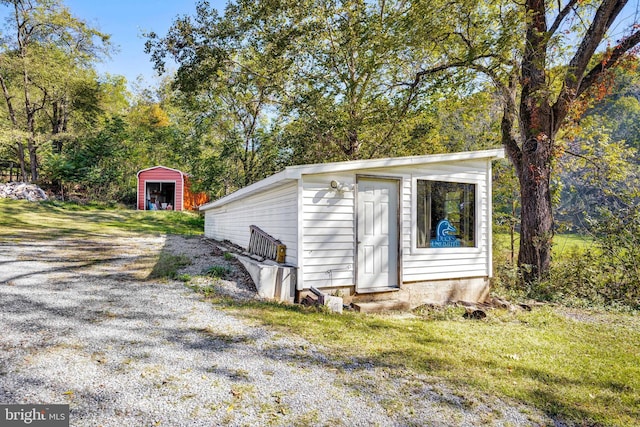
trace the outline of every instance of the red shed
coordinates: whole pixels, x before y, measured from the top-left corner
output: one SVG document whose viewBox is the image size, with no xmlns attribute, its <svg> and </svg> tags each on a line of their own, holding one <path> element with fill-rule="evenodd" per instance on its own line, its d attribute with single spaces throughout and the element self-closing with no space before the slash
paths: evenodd
<svg viewBox="0 0 640 427">
<path fill-rule="evenodd" d="M 138 210 L 183 210 L 184 192 L 184 186 L 185 177 L 184 173 L 178 170 L 162 166 L 156 166 L 138 171 L 137 198 L 137 206 Z"/>
<path fill-rule="evenodd" d="M 140 170 L 137 175 L 137 210 L 181 210 L 185 209 L 194 210 L 200 205 L 209 201 L 208 197 L 203 193 L 191 193 L 187 175 L 178 170 L 162 166 L 157 166 L 146 169 Z"/>
</svg>

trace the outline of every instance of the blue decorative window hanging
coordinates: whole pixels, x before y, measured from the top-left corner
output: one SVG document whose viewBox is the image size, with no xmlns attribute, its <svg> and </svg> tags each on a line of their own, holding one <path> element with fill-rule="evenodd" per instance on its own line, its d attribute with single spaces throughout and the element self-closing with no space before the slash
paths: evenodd
<svg viewBox="0 0 640 427">
<path fill-rule="evenodd" d="M 476 247 L 476 225 L 475 216 L 476 184 L 424 180 L 417 180 L 417 248 L 441 248 Z"/>
</svg>

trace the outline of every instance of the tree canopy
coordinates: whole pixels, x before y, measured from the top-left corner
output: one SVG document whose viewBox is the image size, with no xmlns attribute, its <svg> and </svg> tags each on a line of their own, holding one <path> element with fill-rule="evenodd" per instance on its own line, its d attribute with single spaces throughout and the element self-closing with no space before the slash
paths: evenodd
<svg viewBox="0 0 640 427">
<path fill-rule="evenodd" d="M 23 180 L 37 181 L 39 172 L 38 152 L 46 141 L 50 141 L 55 134 L 58 148 L 62 140 L 59 134 L 67 132 L 70 114 L 89 114 L 95 103 L 86 99 L 93 96 L 95 76 L 90 66 L 99 55 L 109 52 L 109 37 L 88 26 L 84 21 L 73 16 L 68 9 L 55 0 L 28 1 L 24 0 L 2 0 L 0 4 L 11 10 L 2 39 L 2 50 L 0 54 L 0 85 L 3 93 L 8 121 L 4 122 L 5 133 L 8 137 L 3 141 L 15 151 Z"/>
<path fill-rule="evenodd" d="M 179 64 L 175 88 L 201 100 L 193 105 L 236 131 L 223 137 L 226 148 L 236 144 L 246 183 L 261 177 L 251 173 L 258 152 L 270 145 L 268 160 L 283 159 L 287 163 L 425 153 L 443 149 L 426 129 L 430 116 L 451 114 L 449 108 L 439 109 L 439 100 L 470 99 L 487 90 L 486 83 L 492 84 L 501 106 L 500 135 L 487 140 L 500 140 L 515 168 L 522 200 L 519 260 L 527 283 L 545 276 L 549 269 L 551 244 L 554 231 L 551 180 L 555 164 L 567 143 L 563 134 L 570 122 L 584 112 L 584 106 L 607 87 L 607 75 L 633 58 L 640 36 L 637 22 L 620 15 L 628 1 L 620 0 L 584 1 L 573 0 L 561 1 L 527 0 L 523 3 L 458 0 L 452 1 L 383 1 L 379 2 L 310 0 L 301 2 L 240 1 L 228 4 L 223 17 L 212 11 L 207 1 L 199 2 L 196 16 L 178 19 L 165 37 L 149 33 L 147 47 L 160 71 L 168 55 Z"/>
</svg>

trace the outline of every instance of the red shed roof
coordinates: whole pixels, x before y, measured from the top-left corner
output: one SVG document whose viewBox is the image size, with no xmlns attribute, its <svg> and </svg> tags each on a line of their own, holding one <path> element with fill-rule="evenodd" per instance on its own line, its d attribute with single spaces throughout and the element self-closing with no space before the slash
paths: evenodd
<svg viewBox="0 0 640 427">
<path fill-rule="evenodd" d="M 152 170 L 157 169 L 163 169 L 173 171 L 178 173 L 182 176 L 186 176 L 185 175 L 182 171 L 176 169 L 163 166 L 159 165 L 160 166 L 156 166 L 140 170 L 139 172 L 138 170 L 137 176 L 139 177 L 141 173 Z"/>
</svg>

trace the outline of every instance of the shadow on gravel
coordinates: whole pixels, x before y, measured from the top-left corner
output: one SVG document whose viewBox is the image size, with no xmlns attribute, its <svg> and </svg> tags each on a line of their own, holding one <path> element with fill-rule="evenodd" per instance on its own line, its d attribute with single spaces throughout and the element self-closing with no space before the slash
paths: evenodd
<svg viewBox="0 0 640 427">
<path fill-rule="evenodd" d="M 0 272 L 0 285 L 23 279 L 34 278 L 40 275 L 56 273 L 75 273 L 102 265 L 107 266 L 126 263 L 131 266 L 131 270 L 114 272 L 104 271 L 106 278 L 116 277 L 122 280 L 134 279 L 139 280 L 140 266 L 146 266 L 155 261 L 155 255 L 143 254 L 135 256 L 124 256 L 122 252 L 122 245 L 114 242 L 108 245 L 103 242 L 89 239 L 84 240 L 74 239 L 63 239 L 43 241 L 32 241 L 28 242 L 20 241 L 0 243 L 0 264 L 2 268 Z"/>
<path fill-rule="evenodd" d="M 446 405 L 457 411 L 472 414 L 475 408 L 463 401 L 421 379 L 393 377 L 393 373 L 403 371 L 403 366 L 393 362 L 401 355 L 382 352 L 375 357 L 361 358 L 339 355 L 308 345 L 303 338 L 285 336 L 215 308 L 181 283 L 147 280 L 162 252 L 175 253 L 178 237 L 134 243 L 158 246 L 141 248 L 125 241 L 80 239 L 0 244 L 0 353 L 0 402 L 47 401 L 51 403 L 70 403 L 75 425 L 118 425 L 105 423 L 109 419 L 122 421 L 119 425 L 151 425 L 158 415 L 155 402 L 176 406 L 187 403 L 205 390 L 214 405 L 206 415 L 211 426 L 229 417 L 230 403 L 255 392 L 254 410 L 261 405 L 260 388 L 277 381 L 274 392 L 266 397 L 280 400 L 310 393 L 330 382 L 325 390 L 346 395 L 366 395 L 379 412 L 384 405 L 411 408 L 406 414 L 399 409 L 394 418 L 400 425 L 419 424 L 433 405 Z M 224 261 L 221 253 L 210 247 L 203 260 L 212 265 Z M 282 425 L 295 425 L 295 414 L 275 412 Z M 448 369 L 444 361 L 425 357 L 423 362 L 435 369 Z M 422 336 L 415 338 L 437 346 L 442 337 Z M 244 391 L 232 388 L 237 383 L 256 387 Z M 188 240 L 184 250 L 201 243 L 195 239 Z M 310 399 L 306 403 L 314 408 L 323 403 Z M 333 400 L 330 406 L 345 405 L 344 401 Z M 382 379 L 379 374 L 386 369 L 390 376 Z M 557 397 L 550 396 L 556 405 L 561 403 Z M 244 272 L 239 268 L 233 273 L 241 276 Z M 359 407 L 370 401 L 360 400 Z M 412 412 L 416 404 L 417 415 Z"/>
</svg>

